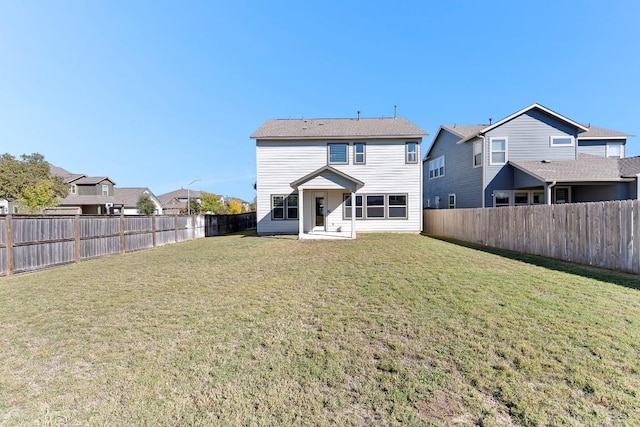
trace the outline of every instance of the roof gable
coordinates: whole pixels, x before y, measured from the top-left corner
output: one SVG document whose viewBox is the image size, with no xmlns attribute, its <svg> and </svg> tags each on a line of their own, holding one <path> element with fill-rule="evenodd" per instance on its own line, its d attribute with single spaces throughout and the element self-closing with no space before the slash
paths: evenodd
<svg viewBox="0 0 640 427">
<path fill-rule="evenodd" d="M 316 188 L 327 188 L 327 184 L 330 183 L 335 184 L 337 188 L 341 188 L 350 189 L 354 191 L 364 186 L 363 182 L 353 177 L 330 166 L 324 166 L 316 170 L 291 183 L 290 186 L 296 190 L 306 185 L 313 185 L 315 182 L 322 185 Z"/>
</svg>

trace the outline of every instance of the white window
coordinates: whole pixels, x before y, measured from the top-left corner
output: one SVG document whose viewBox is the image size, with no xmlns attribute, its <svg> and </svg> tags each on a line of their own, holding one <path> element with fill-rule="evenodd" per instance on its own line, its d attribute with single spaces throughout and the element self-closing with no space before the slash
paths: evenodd
<svg viewBox="0 0 640 427">
<path fill-rule="evenodd" d="M 545 192 L 543 191 L 533 191 L 532 194 L 532 203 L 535 204 L 544 204 L 545 202 Z"/>
<path fill-rule="evenodd" d="M 574 138 L 571 136 L 551 136 L 550 139 L 550 147 L 566 147 L 573 146 L 574 144 Z"/>
<path fill-rule="evenodd" d="M 456 195 L 453 193 L 448 195 L 449 203 L 449 209 L 455 209 L 456 207 Z"/>
<path fill-rule="evenodd" d="M 514 204 L 517 205 L 528 205 L 529 203 L 529 191 L 514 191 Z"/>
<path fill-rule="evenodd" d="M 623 157 L 622 152 L 622 144 L 620 143 L 607 143 L 606 148 L 606 157 L 617 158 L 621 158 Z"/>
<path fill-rule="evenodd" d="M 70 185 L 70 194 L 76 194 L 77 190 L 77 188 L 75 184 L 71 184 L 73 185 Z"/>
<path fill-rule="evenodd" d="M 328 144 L 328 164 L 348 164 L 348 144 L 344 143 L 336 143 L 334 144 Z"/>
<path fill-rule="evenodd" d="M 271 215 L 273 220 L 293 220 L 298 219 L 298 194 L 293 194 L 289 195 L 271 195 L 272 204 Z"/>
<path fill-rule="evenodd" d="M 570 203 L 571 201 L 571 194 L 570 187 L 554 187 L 554 203 L 559 204 Z"/>
<path fill-rule="evenodd" d="M 429 179 L 432 179 L 444 176 L 445 172 L 445 158 L 446 157 L 442 156 L 430 161 L 429 162 Z"/>
<path fill-rule="evenodd" d="M 366 195 L 366 218 L 384 218 L 385 214 L 385 195 Z"/>
<path fill-rule="evenodd" d="M 407 142 L 406 145 L 406 163 L 417 163 L 418 161 L 418 153 L 417 149 L 418 147 L 418 143 L 416 142 Z"/>
<path fill-rule="evenodd" d="M 482 165 L 482 141 L 475 141 L 473 145 L 473 167 L 477 167 Z"/>
<path fill-rule="evenodd" d="M 388 194 L 388 218 L 407 218 L 407 194 Z"/>
<path fill-rule="evenodd" d="M 490 165 L 501 165 L 506 164 L 507 160 L 507 146 L 508 142 L 506 137 L 497 137 L 495 138 L 490 138 L 490 145 L 491 149 L 490 158 Z"/>
<path fill-rule="evenodd" d="M 352 206 L 351 199 L 351 194 L 344 194 L 343 197 L 344 201 L 343 206 L 343 219 L 351 219 Z M 363 218 L 363 195 L 356 195 L 356 219 Z"/>
<path fill-rule="evenodd" d="M 365 164 L 366 162 L 366 147 L 365 143 L 354 143 L 354 164 Z"/>
<path fill-rule="evenodd" d="M 494 191 L 494 206 L 496 207 L 505 206 L 509 206 L 510 204 L 511 195 L 511 191 L 505 191 L 502 190 L 498 191 Z"/>
<path fill-rule="evenodd" d="M 102 187 L 102 195 L 104 196 L 108 196 L 109 194 L 109 186 L 103 184 Z"/>
</svg>

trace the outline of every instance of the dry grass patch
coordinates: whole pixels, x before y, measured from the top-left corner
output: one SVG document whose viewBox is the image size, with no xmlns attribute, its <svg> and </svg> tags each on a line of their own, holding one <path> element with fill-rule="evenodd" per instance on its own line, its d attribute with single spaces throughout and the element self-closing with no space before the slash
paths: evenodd
<svg viewBox="0 0 640 427">
<path fill-rule="evenodd" d="M 289 238 L 261 238 L 240 235 L 207 239 L 0 280 L 0 424 L 83 425 L 248 425 L 353 425 L 388 424 L 535 425 L 562 424 L 639 425 L 640 352 L 640 291 L 619 285 L 638 286 L 638 277 L 575 267 L 543 260 L 537 265 L 416 235 L 363 235 L 356 241 L 299 241 Z"/>
</svg>

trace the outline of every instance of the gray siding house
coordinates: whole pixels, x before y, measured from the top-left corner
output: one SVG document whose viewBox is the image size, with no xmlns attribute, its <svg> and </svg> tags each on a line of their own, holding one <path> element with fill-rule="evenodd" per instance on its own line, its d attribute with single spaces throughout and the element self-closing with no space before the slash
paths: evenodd
<svg viewBox="0 0 640 427">
<path fill-rule="evenodd" d="M 489 207 L 612 200 L 638 198 L 639 158 L 624 158 L 628 134 L 620 132 L 578 123 L 539 104 L 533 104 L 495 123 L 480 125 L 465 125 L 441 126 L 423 160 L 423 207 L 435 209 Z"/>
</svg>

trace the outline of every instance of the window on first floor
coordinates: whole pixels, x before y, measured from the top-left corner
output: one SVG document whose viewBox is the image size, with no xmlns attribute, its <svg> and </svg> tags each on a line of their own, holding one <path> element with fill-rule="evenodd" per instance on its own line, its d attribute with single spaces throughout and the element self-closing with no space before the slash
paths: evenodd
<svg viewBox="0 0 640 427">
<path fill-rule="evenodd" d="M 545 192 L 543 191 L 532 191 L 532 204 L 544 204 L 545 202 Z"/>
<path fill-rule="evenodd" d="M 554 187 L 554 203 L 558 204 L 569 203 L 571 202 L 571 196 L 570 187 Z"/>
<path fill-rule="evenodd" d="M 348 144 L 344 143 L 332 143 L 328 145 L 328 164 L 348 164 Z"/>
<path fill-rule="evenodd" d="M 343 205 L 343 219 L 351 219 L 352 205 L 351 194 L 344 194 L 343 197 L 344 202 Z M 356 218 L 363 218 L 363 195 L 356 195 Z"/>
<path fill-rule="evenodd" d="M 527 191 L 514 191 L 514 204 L 517 205 L 528 205 L 529 203 L 529 192 Z"/>
<path fill-rule="evenodd" d="M 290 195 L 271 195 L 271 201 L 272 205 L 271 208 L 272 220 L 293 220 L 298 219 L 298 194 L 292 194 Z"/>
<path fill-rule="evenodd" d="M 494 191 L 494 206 L 496 207 L 505 206 L 509 206 L 511 201 L 511 191 L 497 190 L 498 191 Z"/>
<path fill-rule="evenodd" d="M 429 179 L 432 179 L 444 176 L 445 172 L 445 158 L 446 157 L 442 156 L 430 161 L 429 162 Z"/>
<path fill-rule="evenodd" d="M 408 194 L 367 194 L 365 195 L 356 195 L 356 219 L 408 219 Z M 343 194 L 343 219 L 351 219 L 352 209 L 353 208 L 351 194 Z"/>
</svg>

